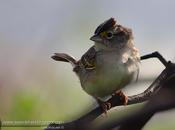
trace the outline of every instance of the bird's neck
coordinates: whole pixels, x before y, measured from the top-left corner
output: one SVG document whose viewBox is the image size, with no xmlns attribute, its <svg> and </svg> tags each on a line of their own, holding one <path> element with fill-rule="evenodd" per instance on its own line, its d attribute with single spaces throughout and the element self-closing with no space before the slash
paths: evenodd
<svg viewBox="0 0 175 130">
<path fill-rule="evenodd" d="M 111 48 L 107 47 L 104 45 L 100 43 L 95 42 L 95 45 L 94 46 L 96 51 L 110 51 L 108 52 L 113 51 L 118 51 L 118 48 Z"/>
<path fill-rule="evenodd" d="M 119 48 L 109 48 L 104 45 L 103 45 L 99 43 L 95 43 L 94 47 L 96 51 L 99 51 L 108 53 L 112 52 L 110 53 L 115 53 L 119 56 L 126 58 L 127 61 L 129 57 L 130 58 L 136 61 L 139 61 L 140 56 L 139 55 L 137 48 L 136 49 L 133 43 L 133 40 L 129 40 L 125 47 Z"/>
<path fill-rule="evenodd" d="M 100 51 L 110 53 L 111 52 L 113 52 L 123 55 L 121 54 L 127 52 L 130 48 L 126 46 L 127 47 L 117 48 L 113 48 L 107 47 L 104 45 L 100 43 L 95 43 L 94 47 L 96 51 Z"/>
<path fill-rule="evenodd" d="M 96 51 L 106 50 L 109 49 L 105 46 L 99 43 L 95 42 L 94 45 L 94 47 Z"/>
</svg>

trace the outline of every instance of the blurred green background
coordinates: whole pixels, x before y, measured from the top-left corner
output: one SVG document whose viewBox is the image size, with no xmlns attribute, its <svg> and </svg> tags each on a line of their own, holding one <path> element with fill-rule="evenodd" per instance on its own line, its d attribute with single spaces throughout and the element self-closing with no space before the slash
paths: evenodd
<svg viewBox="0 0 175 130">
<path fill-rule="evenodd" d="M 169 60 L 174 60 L 175 48 L 175 14 L 175 1 L 171 0 L 114 0 L 61 0 L 14 0 L 0 0 L 0 119 L 3 121 L 39 120 L 44 121 L 69 121 L 79 117 L 91 109 L 95 106 L 95 101 L 82 90 L 79 82 L 70 65 L 65 63 L 60 63 L 53 61 L 50 57 L 55 52 L 65 52 L 79 59 L 83 53 L 93 44 L 89 39 L 98 25 L 105 20 L 111 17 L 116 18 L 119 23 L 133 29 L 136 47 L 140 49 L 140 54 L 143 55 L 157 50 Z M 156 60 L 152 59 L 141 63 L 141 71 L 139 79 L 145 82 L 134 84 L 124 90 L 129 95 L 135 94 L 143 91 L 161 71 L 164 67 Z M 175 111 L 170 111 L 155 115 L 146 126 L 144 130 L 174 130 L 175 126 L 174 122 L 175 118 Z M 109 112 L 108 120 L 118 117 L 132 111 L 136 106 L 129 107 L 120 107 Z M 13 129 L 20 130 L 27 129 L 25 130 L 41 129 L 43 128 L 1 128 L 4 130 L 9 130 Z M 107 118 L 100 117 L 104 122 Z"/>
</svg>

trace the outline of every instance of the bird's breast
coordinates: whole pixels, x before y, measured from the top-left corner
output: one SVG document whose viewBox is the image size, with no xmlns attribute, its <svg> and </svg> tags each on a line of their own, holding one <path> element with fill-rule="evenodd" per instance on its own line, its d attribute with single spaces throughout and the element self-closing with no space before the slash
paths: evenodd
<svg viewBox="0 0 175 130">
<path fill-rule="evenodd" d="M 115 53 L 102 53 L 98 52 L 96 56 L 96 68 L 97 69 L 86 72 L 84 72 L 84 77 L 82 80 L 82 86 L 85 91 L 91 95 L 98 97 L 103 97 L 113 93 L 118 90 L 120 89 L 130 82 L 133 76 L 133 73 L 129 71 L 128 67 L 129 66 L 122 62 L 122 58 L 118 55 Z"/>
</svg>

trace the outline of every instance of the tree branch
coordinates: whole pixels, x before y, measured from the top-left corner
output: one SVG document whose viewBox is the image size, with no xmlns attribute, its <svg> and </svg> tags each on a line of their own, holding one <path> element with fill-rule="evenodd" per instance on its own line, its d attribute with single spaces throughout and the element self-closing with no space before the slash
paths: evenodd
<svg viewBox="0 0 175 130">
<path fill-rule="evenodd" d="M 153 53 L 142 56 L 141 55 L 141 60 L 143 60 L 153 58 L 158 58 L 161 63 L 166 67 L 167 67 L 168 63 L 164 57 L 158 52 L 156 51 L 157 52 L 153 52 Z"/>
</svg>

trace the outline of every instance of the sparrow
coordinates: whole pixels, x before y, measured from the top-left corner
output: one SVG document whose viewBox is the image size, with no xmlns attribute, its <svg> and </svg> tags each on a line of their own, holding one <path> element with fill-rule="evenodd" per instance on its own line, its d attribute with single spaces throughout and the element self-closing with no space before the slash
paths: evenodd
<svg viewBox="0 0 175 130">
<path fill-rule="evenodd" d="M 94 45 L 82 55 L 81 59 L 77 60 L 71 56 L 67 54 L 63 53 L 56 53 L 51 57 L 57 61 L 69 62 L 73 66 L 73 70 L 79 78 L 81 85 L 82 89 L 88 94 L 95 98 L 99 104 L 105 112 L 110 108 L 111 104 L 105 101 L 107 98 L 113 95 L 118 95 L 124 98 L 124 104 L 127 104 L 128 98 L 122 93 L 121 89 L 128 85 L 134 78 L 138 77 L 140 57 L 139 54 L 138 49 L 134 46 L 132 30 L 119 24 L 114 18 L 110 18 L 98 26 L 95 31 L 93 36 L 89 40 L 94 41 Z"/>
</svg>

